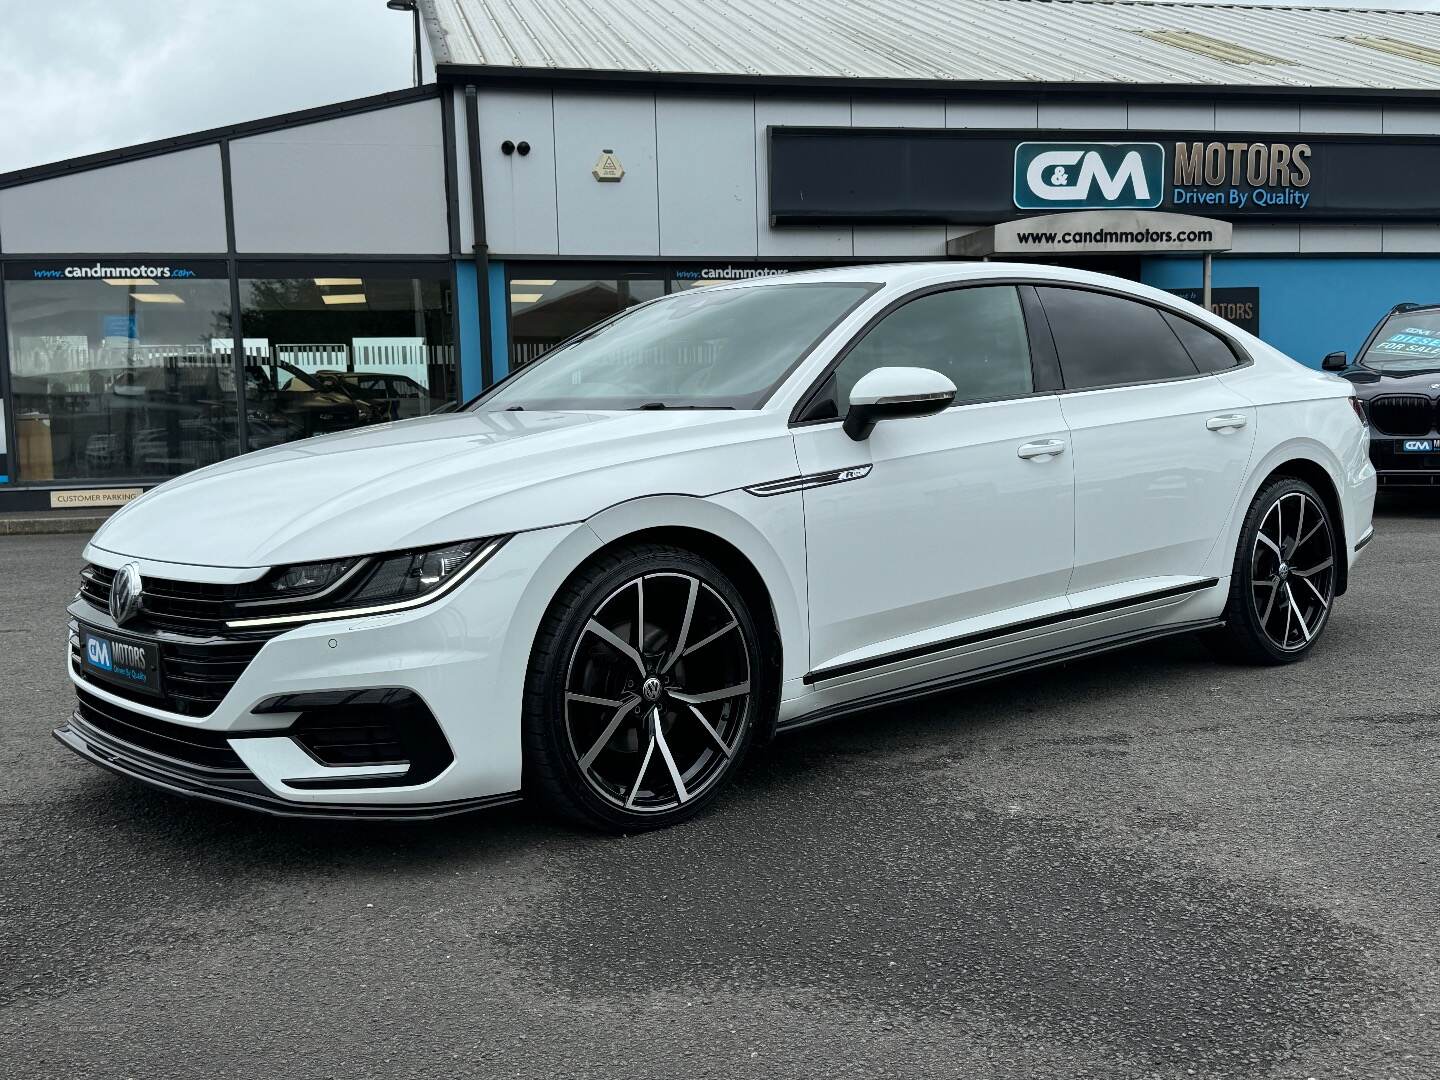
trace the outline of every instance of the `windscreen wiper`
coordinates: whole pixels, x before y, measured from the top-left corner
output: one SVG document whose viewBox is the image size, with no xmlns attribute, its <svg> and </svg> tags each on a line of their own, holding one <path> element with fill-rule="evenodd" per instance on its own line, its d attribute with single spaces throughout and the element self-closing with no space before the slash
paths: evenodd
<svg viewBox="0 0 1440 1080">
<path fill-rule="evenodd" d="M 673 410 L 733 410 L 734 406 L 722 405 L 672 404 L 657 401 L 647 403 L 632 407 L 632 411 Z"/>
</svg>

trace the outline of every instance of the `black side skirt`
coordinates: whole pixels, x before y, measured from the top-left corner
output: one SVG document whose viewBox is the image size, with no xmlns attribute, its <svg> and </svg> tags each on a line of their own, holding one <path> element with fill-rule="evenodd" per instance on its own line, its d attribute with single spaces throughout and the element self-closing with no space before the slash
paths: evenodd
<svg viewBox="0 0 1440 1080">
<path fill-rule="evenodd" d="M 1224 626 L 1224 619 L 1190 621 L 1117 635 L 993 665 L 842 703 L 794 718 L 779 725 L 776 733 L 790 732 L 853 713 L 946 692 L 959 688 L 1114 650 L 1149 641 Z"/>
<path fill-rule="evenodd" d="M 1140 595 L 1058 613 L 888 653 L 875 657 L 811 671 L 801 680 L 806 684 L 812 684 L 965 646 L 1140 605 L 1151 602 L 1210 589 L 1218 584 L 1218 578 L 1209 578 Z"/>
</svg>

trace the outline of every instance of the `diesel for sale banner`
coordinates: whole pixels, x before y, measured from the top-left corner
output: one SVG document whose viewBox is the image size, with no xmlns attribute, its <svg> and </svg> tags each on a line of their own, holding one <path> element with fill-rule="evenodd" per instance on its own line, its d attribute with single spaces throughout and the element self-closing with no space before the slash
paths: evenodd
<svg viewBox="0 0 1440 1080">
<path fill-rule="evenodd" d="M 1227 133 L 770 127 L 770 216 L 773 225 L 870 223 L 915 224 L 985 224 L 1063 210 L 1152 209 L 1240 220 L 1440 220 L 1440 140 L 1423 137 Z"/>
</svg>

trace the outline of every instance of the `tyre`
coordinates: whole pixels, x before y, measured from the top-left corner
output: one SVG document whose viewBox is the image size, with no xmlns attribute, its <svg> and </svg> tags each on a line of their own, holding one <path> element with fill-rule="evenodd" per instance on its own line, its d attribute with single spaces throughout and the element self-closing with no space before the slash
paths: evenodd
<svg viewBox="0 0 1440 1080">
<path fill-rule="evenodd" d="M 581 570 L 561 589 L 541 625 L 527 675 L 523 715 L 526 791 L 559 815 L 593 828 L 624 833 L 652 829 L 688 820 L 711 802 L 734 775 L 769 707 L 762 687 L 760 637 L 746 601 L 728 577 L 708 559 L 676 547 L 646 544 L 607 554 Z"/>
<path fill-rule="evenodd" d="M 1224 657 L 1246 663 L 1276 665 L 1301 661 L 1315 645 L 1327 623 L 1336 592 L 1337 525 L 1325 503 L 1311 485 L 1294 478 L 1281 478 L 1265 486 L 1253 501 L 1241 529 L 1225 612 L 1225 626 L 1210 639 Z"/>
</svg>

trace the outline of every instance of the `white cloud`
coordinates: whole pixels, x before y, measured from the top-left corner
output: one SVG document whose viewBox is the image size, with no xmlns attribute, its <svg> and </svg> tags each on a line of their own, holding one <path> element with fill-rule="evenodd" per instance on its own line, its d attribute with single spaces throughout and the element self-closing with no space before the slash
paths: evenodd
<svg viewBox="0 0 1440 1080">
<path fill-rule="evenodd" d="M 0 37 L 0 171 L 8 170 L 403 87 L 412 84 L 410 15 L 385 9 L 384 0 L 131 0 L 48 0 L 44 3 L 5 0 Z"/>
</svg>

